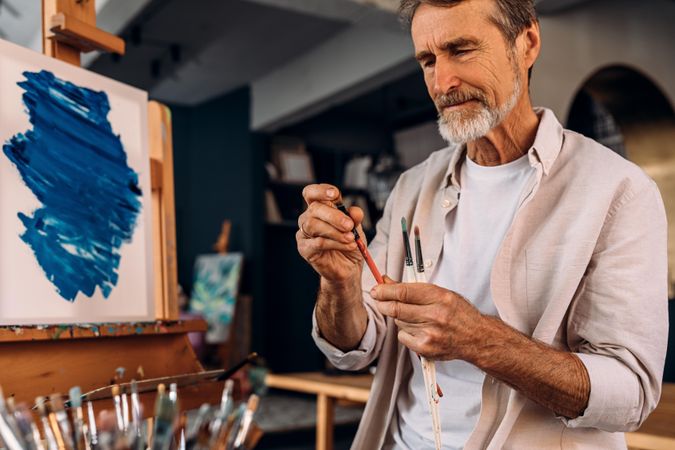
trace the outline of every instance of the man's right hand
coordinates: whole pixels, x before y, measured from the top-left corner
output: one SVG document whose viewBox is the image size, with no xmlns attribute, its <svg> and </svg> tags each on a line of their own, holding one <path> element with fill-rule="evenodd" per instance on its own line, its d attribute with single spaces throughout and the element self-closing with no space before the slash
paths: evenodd
<svg viewBox="0 0 675 450">
<path fill-rule="evenodd" d="M 349 208 L 349 218 L 335 207 L 335 202 L 341 200 L 341 195 L 337 187 L 327 184 L 314 184 L 304 187 L 303 196 L 308 206 L 305 212 L 298 219 L 299 230 L 296 234 L 297 247 L 300 254 L 326 281 L 338 284 L 358 280 L 362 269 L 363 260 L 356 244 L 352 230 L 356 224 L 363 240 L 363 236 L 360 224 L 363 218 L 363 211 L 357 207 Z"/>
</svg>

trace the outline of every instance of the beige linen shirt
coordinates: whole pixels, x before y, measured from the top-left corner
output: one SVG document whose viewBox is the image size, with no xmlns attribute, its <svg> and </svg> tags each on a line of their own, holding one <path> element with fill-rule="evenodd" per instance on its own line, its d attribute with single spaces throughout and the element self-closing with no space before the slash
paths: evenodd
<svg viewBox="0 0 675 450">
<path fill-rule="evenodd" d="M 536 173 L 524 192 L 512 224 L 495 258 L 491 275 L 491 290 L 501 321 L 553 347 L 577 353 L 587 369 L 591 384 L 590 400 L 583 415 L 573 420 L 559 417 L 487 374 L 482 391 L 482 404 L 478 423 L 466 444 L 465 449 L 626 449 L 624 432 L 638 428 L 658 403 L 667 341 L 667 231 L 664 206 L 655 183 L 637 167 L 596 142 L 563 128 L 549 109 L 536 109 L 541 122 L 528 158 Z M 423 252 L 429 269 L 437 263 L 442 249 L 445 217 L 458 203 L 460 194 L 457 173 L 465 147 L 442 149 L 402 175 L 391 194 L 369 250 L 380 269 L 394 279 L 402 279 L 404 249 L 399 223 L 402 216 L 424 233 Z M 363 340 L 357 349 L 344 354 L 322 338 L 314 318 L 313 338 L 335 367 L 347 370 L 359 370 L 379 359 L 374 383 L 352 448 L 369 450 L 381 448 L 395 411 L 396 399 L 402 384 L 409 381 L 411 369 L 406 349 L 398 342 L 395 322 L 379 313 L 368 292 L 376 282 L 365 267 L 363 275 L 363 292 L 369 327 L 375 327 L 374 339 Z"/>
</svg>

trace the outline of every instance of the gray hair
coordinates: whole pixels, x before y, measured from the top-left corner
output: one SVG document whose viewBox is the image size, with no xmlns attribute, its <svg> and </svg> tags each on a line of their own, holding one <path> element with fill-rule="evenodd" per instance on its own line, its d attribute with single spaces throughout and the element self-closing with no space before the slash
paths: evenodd
<svg viewBox="0 0 675 450">
<path fill-rule="evenodd" d="M 498 12 L 498 16 L 490 18 L 495 25 L 499 28 L 508 43 L 513 45 L 520 34 L 524 30 L 537 20 L 534 4 L 534 0 L 495 0 Z M 401 0 L 399 8 L 399 17 L 401 21 L 405 26 L 410 27 L 415 13 L 418 7 L 422 4 L 428 4 L 433 6 L 446 7 L 452 7 L 467 0 Z"/>
</svg>

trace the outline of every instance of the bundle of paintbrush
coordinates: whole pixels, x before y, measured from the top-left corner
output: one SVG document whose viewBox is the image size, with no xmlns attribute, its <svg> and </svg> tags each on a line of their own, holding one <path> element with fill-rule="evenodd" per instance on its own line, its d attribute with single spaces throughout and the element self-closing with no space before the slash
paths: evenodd
<svg viewBox="0 0 675 450">
<path fill-rule="evenodd" d="M 432 428 L 434 436 L 435 446 L 437 450 L 441 449 L 441 434 L 442 432 L 440 422 L 439 401 L 443 394 L 436 380 L 436 369 L 435 362 L 428 359 L 420 355 L 420 359 L 428 404 L 432 420 Z M 413 283 L 427 283 L 424 260 L 423 259 L 419 226 L 415 226 L 414 230 L 415 238 L 415 256 L 417 260 L 416 270 L 415 271 L 406 220 L 403 216 L 401 220 L 402 234 L 405 252 L 404 282 Z"/>
<path fill-rule="evenodd" d="M 253 418 L 259 399 L 254 393 L 245 404 L 236 405 L 233 398 L 233 380 L 226 380 L 220 404 L 216 407 L 205 404 L 194 414 L 181 413 L 176 384 L 170 384 L 168 391 L 164 385 L 158 385 L 153 417 L 144 420 L 136 383 L 132 381 L 130 392 L 122 392 L 119 386 L 112 386 L 114 411 L 101 411 L 96 421 L 92 402 L 87 402 L 87 419 L 84 414 L 80 387 L 71 388 L 66 408 L 63 396 L 59 394 L 36 398 L 37 422 L 28 405 L 22 404 L 15 405 L 12 398 L 5 400 L 0 388 L 0 448 L 11 450 L 183 450 L 191 449 L 200 450 L 214 449 L 244 450 L 254 427 Z"/>
</svg>

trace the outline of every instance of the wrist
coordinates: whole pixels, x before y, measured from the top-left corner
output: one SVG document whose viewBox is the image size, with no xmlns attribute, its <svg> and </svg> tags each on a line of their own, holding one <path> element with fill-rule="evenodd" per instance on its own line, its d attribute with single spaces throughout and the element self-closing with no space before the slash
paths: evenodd
<svg viewBox="0 0 675 450">
<path fill-rule="evenodd" d="M 352 293 L 361 289 L 360 285 L 361 283 L 360 274 L 353 274 L 355 275 L 345 278 L 339 278 L 331 279 L 321 276 L 320 281 L 320 289 L 325 292 L 329 292 L 338 295 Z"/>
<path fill-rule="evenodd" d="M 470 335 L 468 340 L 469 344 L 464 347 L 466 349 L 461 358 L 484 371 L 491 370 L 490 363 L 494 360 L 494 356 L 504 350 L 503 345 L 503 341 L 500 337 L 502 333 L 495 318 L 485 315 L 479 313 L 478 318 L 475 322 L 475 326 L 471 326 Z"/>
</svg>

